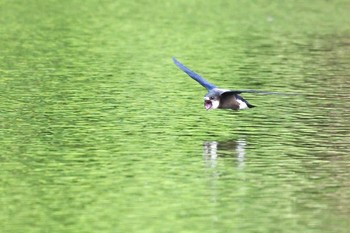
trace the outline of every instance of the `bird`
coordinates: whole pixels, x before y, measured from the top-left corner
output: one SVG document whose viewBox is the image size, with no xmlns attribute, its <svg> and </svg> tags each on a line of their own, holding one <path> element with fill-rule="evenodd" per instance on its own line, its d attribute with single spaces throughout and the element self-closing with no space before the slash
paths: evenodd
<svg viewBox="0 0 350 233">
<path fill-rule="evenodd" d="M 207 89 L 207 93 L 204 97 L 204 106 L 206 110 L 215 109 L 224 109 L 241 110 L 254 108 L 255 106 L 251 104 L 240 95 L 242 93 L 248 93 L 271 94 L 281 94 L 277 92 L 269 92 L 253 90 L 232 90 L 219 88 L 206 80 L 199 75 L 182 64 L 177 60 L 173 56 L 172 59 L 175 65 L 189 76 L 200 84 Z"/>
</svg>

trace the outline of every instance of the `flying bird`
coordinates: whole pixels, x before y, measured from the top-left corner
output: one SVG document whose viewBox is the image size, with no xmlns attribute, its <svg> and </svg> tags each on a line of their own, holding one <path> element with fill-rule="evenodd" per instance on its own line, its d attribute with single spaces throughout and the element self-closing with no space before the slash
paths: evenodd
<svg viewBox="0 0 350 233">
<path fill-rule="evenodd" d="M 200 84 L 208 90 L 208 93 L 204 97 L 204 106 L 206 110 L 213 109 L 225 109 L 240 110 L 247 109 L 255 107 L 255 106 L 251 104 L 241 96 L 238 94 L 245 93 L 249 93 L 272 94 L 281 94 L 276 92 L 268 92 L 253 90 L 235 90 L 221 89 L 210 83 L 199 75 L 182 64 L 173 57 L 173 61 L 175 65 Z"/>
</svg>

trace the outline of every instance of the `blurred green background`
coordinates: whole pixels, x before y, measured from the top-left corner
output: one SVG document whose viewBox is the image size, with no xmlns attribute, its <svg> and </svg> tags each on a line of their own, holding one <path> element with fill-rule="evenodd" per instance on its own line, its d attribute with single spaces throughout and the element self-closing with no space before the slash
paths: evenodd
<svg viewBox="0 0 350 233">
<path fill-rule="evenodd" d="M 348 0 L 290 1 L 220 1 L 181 0 L 177 1 L 39 1 L 0 1 L 0 162 L 0 232 L 348 232 L 350 208 L 350 148 L 349 92 L 350 50 L 350 4 Z M 172 56 L 218 86 L 229 89 L 253 89 L 300 94 L 296 96 L 243 95 L 256 108 L 245 111 L 205 111 L 203 107 L 204 89 L 176 67 L 171 60 Z"/>
</svg>

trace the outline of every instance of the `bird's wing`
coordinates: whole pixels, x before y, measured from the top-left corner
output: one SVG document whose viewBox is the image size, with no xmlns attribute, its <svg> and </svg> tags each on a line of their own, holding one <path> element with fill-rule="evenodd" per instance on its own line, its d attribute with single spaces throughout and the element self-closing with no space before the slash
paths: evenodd
<svg viewBox="0 0 350 233">
<path fill-rule="evenodd" d="M 216 88 L 216 86 L 210 83 L 203 78 L 199 75 L 194 72 L 182 64 L 173 57 L 172 59 L 175 65 L 178 67 L 193 79 L 195 80 L 209 91 L 215 88 Z"/>
<path fill-rule="evenodd" d="M 254 90 L 229 90 L 224 92 L 227 93 L 225 92 L 235 94 L 248 93 L 263 94 L 267 94 L 282 95 L 298 95 L 296 94 L 287 93 L 273 92 L 262 91 Z"/>
</svg>

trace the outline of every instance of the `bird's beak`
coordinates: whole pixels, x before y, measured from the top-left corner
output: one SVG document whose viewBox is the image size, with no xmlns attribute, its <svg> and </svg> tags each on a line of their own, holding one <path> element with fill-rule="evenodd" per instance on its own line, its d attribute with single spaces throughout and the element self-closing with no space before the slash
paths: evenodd
<svg viewBox="0 0 350 233">
<path fill-rule="evenodd" d="M 206 110 L 208 110 L 212 108 L 212 101 L 208 98 L 210 97 L 205 97 L 204 100 L 204 106 Z"/>
</svg>

